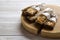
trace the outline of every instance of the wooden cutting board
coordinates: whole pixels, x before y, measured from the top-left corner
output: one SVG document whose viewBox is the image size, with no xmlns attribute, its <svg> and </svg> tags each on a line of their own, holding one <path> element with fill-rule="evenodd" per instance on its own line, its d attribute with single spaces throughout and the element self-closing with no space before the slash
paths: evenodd
<svg viewBox="0 0 60 40">
<path fill-rule="evenodd" d="M 52 38 L 60 38 L 60 24 L 59 26 L 60 22 L 60 6 L 50 5 L 46 5 L 46 6 L 51 8 L 54 9 L 55 12 L 58 18 L 57 22 L 53 30 L 51 31 L 47 31 L 49 30 L 42 29 L 39 34 L 43 37 Z M 37 26 L 34 25 L 34 23 L 31 23 L 31 24 L 27 22 L 26 21 L 24 17 L 25 16 L 21 16 L 21 22 L 24 28 L 29 31 L 29 32 L 34 34 L 38 34 L 38 30 L 39 31 Z"/>
</svg>

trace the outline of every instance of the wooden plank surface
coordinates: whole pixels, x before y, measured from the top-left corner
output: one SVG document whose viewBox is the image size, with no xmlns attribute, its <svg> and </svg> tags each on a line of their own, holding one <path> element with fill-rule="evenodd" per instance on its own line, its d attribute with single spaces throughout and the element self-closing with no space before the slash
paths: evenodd
<svg viewBox="0 0 60 40">
<path fill-rule="evenodd" d="M 40 4 L 40 3 L 47 3 L 48 4 L 49 3 L 49 4 L 57 4 L 57 5 L 60 5 L 60 0 L 58 0 L 58 1 L 57 0 L 44 0 L 42 1 L 42 0 L 27 0 L 27 1 L 26 0 L 0 0 L 0 40 L 60 40 L 60 39 L 47 39 L 47 38 L 43 38 L 39 36 L 37 36 L 29 33 L 30 33 L 23 29 L 21 25 L 21 20 L 20 20 L 20 17 L 21 17 L 21 10 L 27 6 L 29 6 L 34 4 L 37 4 L 37 3 Z M 56 2 L 57 1 L 57 2 Z"/>
</svg>

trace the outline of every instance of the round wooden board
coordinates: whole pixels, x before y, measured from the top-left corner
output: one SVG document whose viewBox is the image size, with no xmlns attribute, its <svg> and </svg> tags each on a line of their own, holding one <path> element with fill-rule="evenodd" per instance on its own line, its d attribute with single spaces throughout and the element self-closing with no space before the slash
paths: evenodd
<svg viewBox="0 0 60 40">
<path fill-rule="evenodd" d="M 51 8 L 54 9 L 55 12 L 58 18 L 57 22 L 53 30 L 51 31 L 47 31 L 49 30 L 42 29 L 40 34 L 42 37 L 53 38 L 60 38 L 60 24 L 59 26 L 60 22 L 60 6 L 50 5 L 46 5 L 46 6 Z M 37 34 L 38 30 L 38 28 L 36 28 L 36 26 L 32 23 L 33 24 L 28 23 L 25 21 L 23 16 L 21 16 L 21 22 L 24 28 L 30 32 L 34 34 Z"/>
</svg>

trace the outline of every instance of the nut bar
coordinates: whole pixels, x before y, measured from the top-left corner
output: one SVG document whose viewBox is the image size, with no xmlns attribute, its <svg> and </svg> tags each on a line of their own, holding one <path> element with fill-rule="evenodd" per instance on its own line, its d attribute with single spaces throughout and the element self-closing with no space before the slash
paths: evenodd
<svg viewBox="0 0 60 40">
<path fill-rule="evenodd" d="M 41 14 L 41 15 L 37 17 L 36 22 L 36 23 L 43 24 L 46 22 L 47 18 L 46 16 Z"/>
<path fill-rule="evenodd" d="M 26 16 L 34 16 L 37 12 L 37 10 L 31 7 L 28 8 L 23 11 L 23 15 Z"/>
</svg>

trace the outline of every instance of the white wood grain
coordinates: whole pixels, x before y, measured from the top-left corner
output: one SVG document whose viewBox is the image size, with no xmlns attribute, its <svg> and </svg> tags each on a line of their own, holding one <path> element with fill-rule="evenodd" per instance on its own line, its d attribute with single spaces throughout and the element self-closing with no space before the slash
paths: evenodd
<svg viewBox="0 0 60 40">
<path fill-rule="evenodd" d="M 28 38 L 24 36 L 0 36 L 0 40 L 60 40 L 60 39 L 49 39 L 38 37 L 40 38 L 35 37 L 29 38 L 28 36 Z"/>
</svg>

